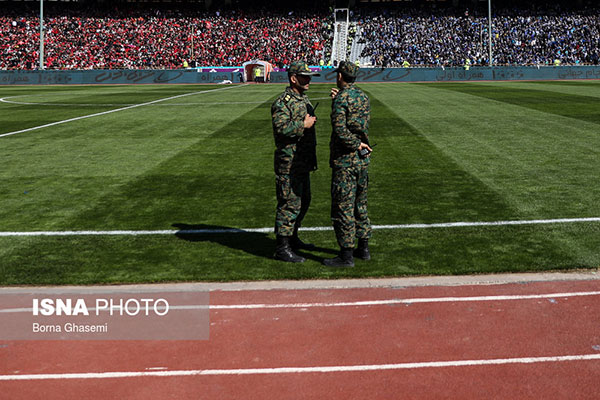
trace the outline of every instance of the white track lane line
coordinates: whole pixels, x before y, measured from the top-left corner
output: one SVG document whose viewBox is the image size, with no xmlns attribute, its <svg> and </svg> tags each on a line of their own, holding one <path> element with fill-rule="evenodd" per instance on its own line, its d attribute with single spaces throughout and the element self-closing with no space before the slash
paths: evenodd
<svg viewBox="0 0 600 400">
<path fill-rule="evenodd" d="M 288 308 L 308 308 L 331 307 L 360 307 L 398 305 L 402 304 L 407 305 L 422 303 L 441 303 L 464 302 L 502 301 L 521 300 L 548 299 L 590 296 L 600 296 L 600 291 L 592 291 L 590 292 L 556 293 L 546 294 L 524 295 L 508 295 L 486 296 L 462 297 L 422 298 L 398 299 L 373 300 L 350 302 L 320 303 L 299 303 L 277 304 L 253 304 L 231 305 L 209 305 L 209 309 L 214 310 L 243 309 L 265 309 Z"/>
<path fill-rule="evenodd" d="M 183 94 L 162 99 L 155 100 L 150 102 L 142 103 L 120 108 L 103 112 L 68 119 L 22 130 L 0 134 L 0 138 L 41 129 L 58 125 L 94 117 L 101 116 L 121 111 L 123 111 L 139 107 L 146 106 L 162 102 L 178 98 L 206 93 L 226 90 L 245 86 L 247 85 L 238 85 L 224 88 L 212 89 L 196 92 Z M 0 101 L 4 101 L 3 97 Z"/>
<path fill-rule="evenodd" d="M 290 367 L 266 368 L 236 369 L 175 370 L 169 371 L 119 372 L 84 373 L 44 374 L 0 375 L 0 381 L 60 380 L 79 379 L 104 379 L 146 377 L 177 377 L 186 376 L 261 375 L 284 374 L 313 373 L 360 372 L 392 370 L 476 366 L 547 363 L 600 360 L 600 354 L 576 355 L 493 359 L 471 360 L 440 361 L 408 363 L 361 365 L 336 366 Z"/>
<path fill-rule="evenodd" d="M 12 232 L 10 231 L 0 232 L 0 237 L 35 236 L 100 236 L 104 235 L 123 236 L 194 234 L 242 233 L 270 233 L 274 231 L 272 227 L 256 228 L 240 229 L 236 228 L 208 229 L 168 230 L 112 230 L 50 231 Z M 591 222 L 600 222 L 600 217 L 590 217 L 588 218 L 581 218 L 522 220 L 494 221 L 488 222 L 457 222 L 425 224 L 372 225 L 372 229 L 376 230 L 395 229 L 420 229 L 443 228 L 475 227 L 488 226 L 538 225 L 543 224 L 561 224 Z M 302 227 L 299 231 L 332 231 L 333 227 Z"/>
<path fill-rule="evenodd" d="M 217 304 L 205 305 L 170 306 L 169 309 L 199 309 L 220 310 L 277 309 L 300 309 L 317 308 L 340 307 L 364 307 L 398 305 L 406 305 L 430 303 L 476 302 L 497 301 L 505 301 L 547 299 L 569 298 L 573 297 L 600 296 L 600 291 L 591 291 L 589 292 L 551 293 L 543 294 L 517 295 L 476 296 L 468 297 L 415 298 L 401 299 L 370 300 L 350 302 L 312 303 L 246 304 L 220 305 Z M 0 314 L 24 312 L 32 312 L 33 308 L 15 308 L 11 309 L 0 309 Z M 95 310 L 94 307 L 89 310 Z"/>
</svg>

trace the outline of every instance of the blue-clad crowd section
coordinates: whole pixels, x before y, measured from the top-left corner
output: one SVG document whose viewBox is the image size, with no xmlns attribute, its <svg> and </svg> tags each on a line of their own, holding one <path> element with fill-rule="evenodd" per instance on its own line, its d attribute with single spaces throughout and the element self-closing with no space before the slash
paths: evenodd
<svg viewBox="0 0 600 400">
<path fill-rule="evenodd" d="M 472 67 L 468 69 L 462 68 L 361 68 L 358 77 L 358 82 L 432 82 L 455 81 L 493 81 L 516 80 L 558 80 L 581 79 L 600 79 L 600 66 L 556 66 L 535 67 L 515 66 L 513 67 Z M 239 83 L 241 79 L 239 72 L 201 72 L 192 68 L 191 70 L 119 70 L 47 71 L 0 71 L 0 85 L 81 84 L 162 84 Z M 321 75 L 313 78 L 313 82 L 332 82 L 336 79 L 334 70 L 330 68 L 321 71 Z M 270 81 L 274 83 L 287 83 L 287 74 L 283 72 L 272 72 Z"/>
</svg>

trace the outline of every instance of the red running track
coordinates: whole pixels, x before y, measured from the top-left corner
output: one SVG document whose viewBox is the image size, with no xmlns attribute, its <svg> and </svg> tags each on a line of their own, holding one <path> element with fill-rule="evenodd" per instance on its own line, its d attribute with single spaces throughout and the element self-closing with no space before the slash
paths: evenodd
<svg viewBox="0 0 600 400">
<path fill-rule="evenodd" d="M 0 399 L 387 399 L 600 399 L 600 280 L 518 284 L 457 286 L 445 287 L 224 291 L 211 292 L 210 339 L 206 341 L 30 341 L 0 342 Z M 382 303 L 361 303 L 376 300 Z"/>
</svg>

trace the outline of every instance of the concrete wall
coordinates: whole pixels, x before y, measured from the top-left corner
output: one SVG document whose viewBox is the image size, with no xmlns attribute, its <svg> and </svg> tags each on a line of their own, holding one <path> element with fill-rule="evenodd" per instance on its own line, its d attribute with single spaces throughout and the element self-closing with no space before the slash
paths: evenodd
<svg viewBox="0 0 600 400">
<path fill-rule="evenodd" d="M 455 81 L 491 81 L 514 80 L 557 80 L 580 79 L 600 79 L 600 66 L 562 66 L 558 67 L 471 67 L 468 71 L 463 68 L 391 68 L 387 69 L 375 68 L 361 68 L 358 77 L 358 82 L 432 82 Z M 192 68 L 191 70 L 120 70 L 64 71 L 0 71 L 0 85 L 79 84 L 179 84 L 218 83 L 228 80 L 236 84 L 240 82 L 239 72 L 199 72 Z M 312 82 L 334 82 L 336 74 L 333 69 L 324 69 L 319 77 L 314 77 Z M 271 83 L 287 83 L 287 73 L 274 71 L 271 75 Z"/>
</svg>

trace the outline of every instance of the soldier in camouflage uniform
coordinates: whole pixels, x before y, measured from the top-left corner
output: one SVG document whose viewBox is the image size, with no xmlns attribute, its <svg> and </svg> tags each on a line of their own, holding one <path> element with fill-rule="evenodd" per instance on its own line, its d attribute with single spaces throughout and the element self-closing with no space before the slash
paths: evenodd
<svg viewBox="0 0 600 400">
<path fill-rule="evenodd" d="M 294 251 L 300 249 L 315 249 L 314 245 L 303 243 L 298 237 L 298 230 L 310 204 L 311 197 L 309 173 L 317 169 L 315 123 L 314 109 L 308 98 L 304 93 L 309 87 L 311 76 L 320 74 L 311 71 L 305 62 L 297 61 L 289 65 L 288 76 L 290 85 L 274 102 L 271 108 L 272 122 L 276 148 L 274 159 L 274 163 L 276 178 L 277 207 L 275 225 L 275 231 L 277 243 L 274 257 L 279 260 L 290 262 L 305 262 L 304 258 L 297 255 Z"/>
<path fill-rule="evenodd" d="M 368 96 L 360 89 L 354 85 L 359 66 L 348 62 L 341 62 L 336 70 L 337 74 L 337 88 L 332 89 L 331 95 L 333 99 L 331 116 L 332 130 L 330 145 L 330 165 L 332 169 L 332 180 L 331 189 L 332 199 L 331 216 L 336 237 L 341 250 L 339 256 L 322 261 L 325 265 L 335 267 L 354 267 L 354 256 L 366 260 L 370 259 L 368 241 L 371 236 L 371 227 L 367 211 L 368 168 L 371 149 L 369 142 L 370 105 Z M 358 238 L 358 248 L 354 250 L 355 238 Z"/>
</svg>

